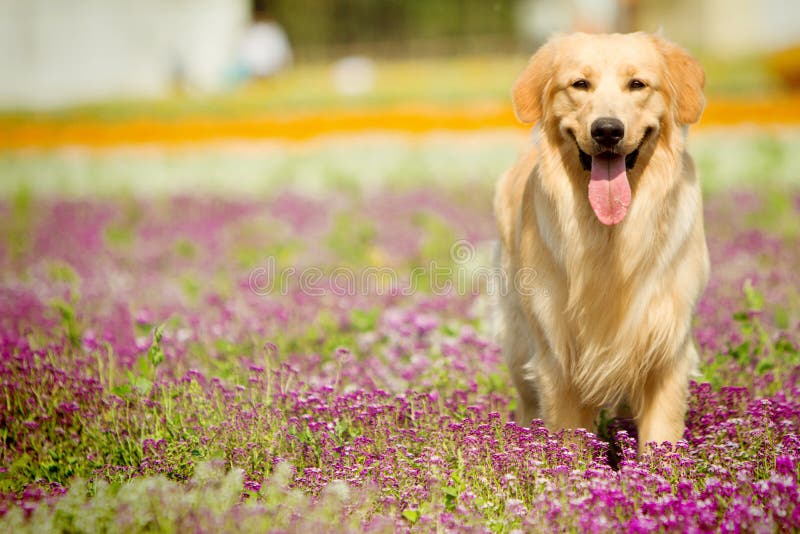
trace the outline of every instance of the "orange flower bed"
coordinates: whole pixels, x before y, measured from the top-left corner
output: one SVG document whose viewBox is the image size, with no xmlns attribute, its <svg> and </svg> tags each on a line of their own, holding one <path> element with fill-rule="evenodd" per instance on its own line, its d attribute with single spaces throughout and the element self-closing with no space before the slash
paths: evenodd
<svg viewBox="0 0 800 534">
<path fill-rule="evenodd" d="M 464 131 L 505 128 L 526 128 L 516 120 L 509 103 L 487 102 L 458 107 L 412 104 L 383 109 L 351 109 L 302 114 L 277 114 L 247 118 L 221 119 L 199 117 L 176 121 L 162 121 L 153 119 L 119 122 L 84 120 L 68 123 L 44 120 L 30 121 L 0 121 L 0 148 L 45 148 L 73 145 L 100 147 L 134 144 L 180 144 L 208 142 L 232 139 L 251 140 L 275 139 L 304 140 L 323 135 L 385 130 L 421 133 L 439 130 Z M 800 93 L 760 100 L 712 99 L 705 110 L 700 126 L 733 125 L 751 123 L 761 125 L 800 124 Z"/>
</svg>

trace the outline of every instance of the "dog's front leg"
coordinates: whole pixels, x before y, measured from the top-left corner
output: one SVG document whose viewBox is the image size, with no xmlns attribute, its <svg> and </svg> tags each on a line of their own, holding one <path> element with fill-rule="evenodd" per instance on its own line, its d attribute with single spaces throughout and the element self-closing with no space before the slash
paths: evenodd
<svg viewBox="0 0 800 534">
<path fill-rule="evenodd" d="M 682 438 L 685 427 L 685 416 L 687 407 L 688 381 L 689 370 L 696 358 L 696 349 L 691 341 L 687 341 L 671 369 L 662 369 L 652 374 L 639 401 L 636 420 L 638 431 L 638 447 L 640 454 L 644 451 L 648 443 L 653 442 L 660 444 L 665 441 L 673 443 Z"/>
<path fill-rule="evenodd" d="M 580 396 L 568 377 L 564 376 L 555 355 L 549 354 L 542 357 L 539 362 L 539 377 L 542 417 L 549 430 L 555 432 L 560 430 L 581 428 L 594 431 L 594 422 L 598 414 L 599 410 L 580 401 Z"/>
<path fill-rule="evenodd" d="M 518 403 L 515 412 L 514 418 L 517 424 L 521 426 L 529 426 L 532 420 L 542 418 L 539 399 L 538 389 L 535 380 L 530 377 L 530 367 L 533 362 L 529 362 L 520 368 L 512 371 L 512 380 L 517 391 Z"/>
<path fill-rule="evenodd" d="M 542 418 L 540 407 L 536 363 L 536 348 L 530 332 L 531 327 L 519 306 L 516 295 L 512 295 L 506 304 L 505 315 L 505 327 L 503 346 L 504 358 L 508 366 L 518 397 L 518 402 L 514 419 L 521 426 L 528 426 L 532 420 Z"/>
</svg>

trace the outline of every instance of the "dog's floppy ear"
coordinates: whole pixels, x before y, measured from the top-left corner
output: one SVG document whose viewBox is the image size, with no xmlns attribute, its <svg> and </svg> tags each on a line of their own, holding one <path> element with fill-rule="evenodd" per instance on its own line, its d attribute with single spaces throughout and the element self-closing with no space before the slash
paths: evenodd
<svg viewBox="0 0 800 534">
<path fill-rule="evenodd" d="M 512 91 L 512 99 L 516 116 L 522 123 L 534 123 L 541 119 L 543 112 L 543 100 L 546 87 L 553 73 L 554 42 L 550 40 L 539 49 L 532 57 L 527 66 L 514 83 Z"/>
<path fill-rule="evenodd" d="M 665 61 L 667 83 L 673 95 L 672 102 L 677 122 L 681 124 L 691 124 L 698 121 L 704 108 L 705 102 L 703 91 L 705 83 L 705 73 L 698 60 L 693 57 L 689 52 L 659 36 L 652 36 Z"/>
</svg>

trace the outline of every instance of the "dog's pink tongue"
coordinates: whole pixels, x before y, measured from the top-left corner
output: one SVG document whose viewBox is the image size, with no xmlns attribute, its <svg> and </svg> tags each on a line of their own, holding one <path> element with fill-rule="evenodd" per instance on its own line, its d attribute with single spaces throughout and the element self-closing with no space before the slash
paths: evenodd
<svg viewBox="0 0 800 534">
<path fill-rule="evenodd" d="M 614 225 L 622 221 L 626 214 L 631 201 L 631 192 L 626 173 L 625 162 L 625 157 L 620 155 L 600 155 L 592 157 L 591 170 L 591 178 L 589 183 L 588 194 L 590 204 L 600 222 L 606 225 Z"/>
</svg>

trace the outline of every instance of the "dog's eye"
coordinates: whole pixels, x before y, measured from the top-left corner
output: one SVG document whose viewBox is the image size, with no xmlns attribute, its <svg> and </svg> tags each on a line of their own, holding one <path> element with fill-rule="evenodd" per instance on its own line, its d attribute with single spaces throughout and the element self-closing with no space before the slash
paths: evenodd
<svg viewBox="0 0 800 534">
<path fill-rule="evenodd" d="M 646 87 L 646 84 L 642 81 L 638 79 L 631 79 L 628 85 L 629 89 L 632 90 L 637 90 L 642 89 Z"/>
<path fill-rule="evenodd" d="M 589 86 L 589 82 L 584 79 L 580 79 L 575 81 L 571 84 L 571 87 L 581 90 L 588 90 Z"/>
</svg>

